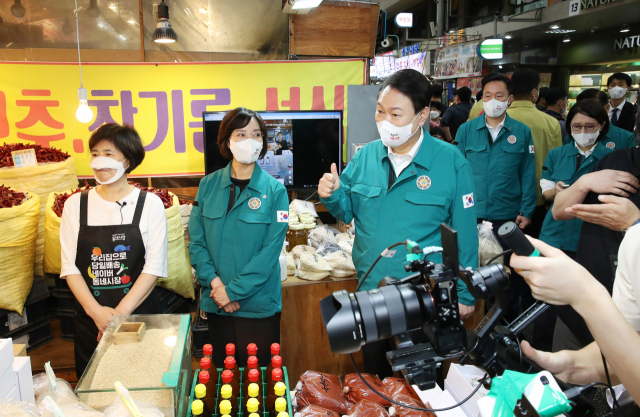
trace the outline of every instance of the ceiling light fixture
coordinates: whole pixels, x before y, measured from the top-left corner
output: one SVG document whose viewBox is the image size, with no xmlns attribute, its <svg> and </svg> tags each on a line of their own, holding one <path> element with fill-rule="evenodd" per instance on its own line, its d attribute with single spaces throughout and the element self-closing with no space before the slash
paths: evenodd
<svg viewBox="0 0 640 417">
<path fill-rule="evenodd" d="M 554 30 L 549 30 L 544 33 L 551 34 L 561 34 L 572 33 L 576 31 L 577 30 L 571 29 L 558 29 Z"/>
<path fill-rule="evenodd" d="M 621 27 L 620 32 L 624 33 L 625 32 L 629 32 L 630 28 L 629 30 L 629 25 L 627 24 L 623 24 Z"/>
<path fill-rule="evenodd" d="M 177 41 L 178 37 L 175 31 L 173 30 L 169 21 L 169 7 L 165 4 L 164 0 L 158 5 L 157 21 L 156 28 L 153 34 L 153 41 L 157 43 L 173 43 Z"/>
<path fill-rule="evenodd" d="M 99 17 L 101 13 L 97 3 L 97 0 L 90 0 L 90 5 L 87 11 L 90 17 L 95 18 Z M 77 6 L 76 8 L 76 15 L 77 13 Z"/>
<path fill-rule="evenodd" d="M 563 42 L 568 43 L 566 42 L 570 42 L 570 37 L 569 35 L 565 35 L 563 39 Z"/>
<path fill-rule="evenodd" d="M 93 113 L 88 104 L 88 94 L 86 88 L 83 87 L 83 82 L 81 66 L 79 35 L 78 10 L 77 5 L 77 0 L 75 0 L 75 7 L 76 27 L 77 39 L 78 53 L 79 67 L 81 86 L 78 90 L 78 94 L 79 104 L 78 108 L 76 112 L 76 119 L 82 123 L 89 123 L 93 118 Z"/>
<path fill-rule="evenodd" d="M 292 5 L 292 9 L 301 9 L 318 7 L 322 0 L 296 0 L 293 6 Z"/>
<path fill-rule="evenodd" d="M 201 9 L 200 7 L 199 12 L 203 14 L 207 14 L 208 12 L 206 9 L 202 8 Z"/>
<path fill-rule="evenodd" d="M 21 18 L 25 16 L 26 10 L 22 4 L 21 5 L 21 0 L 14 0 L 14 4 L 11 6 L 10 10 L 13 15 L 18 18 Z"/>
<path fill-rule="evenodd" d="M 561 26 L 559 22 L 555 22 L 553 23 L 548 27 L 551 28 L 549 29 L 556 30 L 561 28 Z"/>
<path fill-rule="evenodd" d="M 502 69 L 503 68 L 502 65 L 499 65 L 499 69 Z"/>
<path fill-rule="evenodd" d="M 509 32 L 505 34 L 504 37 L 506 39 L 512 39 L 512 34 Z"/>
</svg>

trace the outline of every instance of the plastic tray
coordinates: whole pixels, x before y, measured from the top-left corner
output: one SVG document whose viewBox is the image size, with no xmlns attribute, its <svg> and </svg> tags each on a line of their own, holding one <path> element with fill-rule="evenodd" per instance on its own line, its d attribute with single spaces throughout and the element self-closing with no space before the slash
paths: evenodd
<svg viewBox="0 0 640 417">
<path fill-rule="evenodd" d="M 286 387 L 285 397 L 287 400 L 287 411 L 290 417 L 293 417 L 293 412 L 291 404 L 291 398 L 289 381 L 286 367 L 282 367 L 284 380 Z M 187 412 L 187 417 L 192 417 L 191 410 L 191 405 L 194 399 L 194 393 L 195 387 L 198 383 L 198 375 L 201 369 L 194 371 L 194 377 L 189 400 L 189 406 Z M 218 404 L 219 400 L 218 396 L 220 391 L 222 368 L 217 368 L 218 372 L 218 380 L 216 386 L 216 409 L 212 415 L 212 417 L 219 417 Z M 262 397 L 262 404 L 266 404 L 266 387 L 267 383 L 263 382 L 261 387 Z M 238 400 L 239 406 L 239 410 L 236 417 L 244 417 L 241 405 L 243 401 L 242 394 Z M 262 367 L 261 370 L 262 376 L 262 380 L 265 381 L 266 367 Z M 269 411 L 263 411 L 263 417 L 269 417 Z M 240 377 L 242 381 L 244 368 L 240 368 Z M 243 393 L 243 383 L 241 380 L 240 385 L 240 392 Z"/>
</svg>

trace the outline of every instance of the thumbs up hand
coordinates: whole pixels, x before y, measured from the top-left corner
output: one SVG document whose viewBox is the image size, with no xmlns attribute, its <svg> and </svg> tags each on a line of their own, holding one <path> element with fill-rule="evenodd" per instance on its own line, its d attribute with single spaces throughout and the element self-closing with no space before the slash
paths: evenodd
<svg viewBox="0 0 640 417">
<path fill-rule="evenodd" d="M 321 198 L 329 198 L 333 193 L 336 190 L 340 187 L 340 179 L 337 170 L 336 164 L 334 162 L 331 166 L 331 173 L 325 173 L 319 181 L 318 192 Z"/>
</svg>

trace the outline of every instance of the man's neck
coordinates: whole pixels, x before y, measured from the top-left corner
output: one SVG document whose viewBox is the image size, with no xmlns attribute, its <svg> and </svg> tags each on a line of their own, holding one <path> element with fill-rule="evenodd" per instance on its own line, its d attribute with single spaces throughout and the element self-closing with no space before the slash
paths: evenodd
<svg viewBox="0 0 640 417">
<path fill-rule="evenodd" d="M 552 106 L 548 106 L 547 109 L 548 110 L 553 111 L 559 114 L 563 113 L 562 112 L 562 108 L 560 106 L 556 105 Z"/>
<path fill-rule="evenodd" d="M 502 116 L 496 117 L 492 117 L 486 116 L 486 124 L 487 124 L 493 128 L 497 128 L 500 124 L 506 117 L 506 112 L 501 115 Z"/>
<path fill-rule="evenodd" d="M 411 138 L 406 142 L 402 145 L 395 147 L 390 148 L 393 153 L 397 155 L 402 156 L 408 154 L 413 148 L 418 141 L 420 137 L 422 129 L 422 126 L 420 126 Z"/>
<path fill-rule="evenodd" d="M 621 103 L 625 102 L 625 98 L 623 97 L 619 99 L 610 99 L 611 109 L 619 107 Z"/>
</svg>

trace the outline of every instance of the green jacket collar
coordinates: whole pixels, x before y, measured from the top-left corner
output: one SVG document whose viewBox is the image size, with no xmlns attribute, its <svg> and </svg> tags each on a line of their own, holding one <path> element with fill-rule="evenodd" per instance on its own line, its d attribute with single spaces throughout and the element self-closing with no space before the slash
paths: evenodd
<svg viewBox="0 0 640 417">
<path fill-rule="evenodd" d="M 529 101 L 525 100 L 519 100 L 512 102 L 512 103 L 509 107 L 509 109 L 522 108 L 528 108 L 533 110 L 537 110 L 537 109 L 533 103 Z"/>
<path fill-rule="evenodd" d="M 605 155 L 609 153 L 605 146 L 600 142 L 596 143 L 593 149 L 591 156 L 600 161 Z M 566 155 L 569 157 L 574 157 L 580 153 L 574 142 L 569 143 L 570 147 Z"/>
<path fill-rule="evenodd" d="M 264 172 L 256 162 L 249 184 L 246 186 L 249 188 L 260 193 L 266 193 L 267 189 L 267 179 Z M 220 185 L 220 189 L 223 189 L 232 185 L 231 178 L 231 161 L 223 170 Z"/>
<path fill-rule="evenodd" d="M 433 159 L 434 149 L 434 141 L 437 141 L 437 139 L 433 138 L 425 128 L 424 125 L 422 128 L 424 133 L 422 142 L 418 151 L 415 157 L 411 162 L 419 165 L 428 170 L 429 170 Z M 382 148 L 381 163 L 385 163 L 385 159 L 389 160 L 388 153 L 388 148 L 383 145 Z"/>
</svg>

